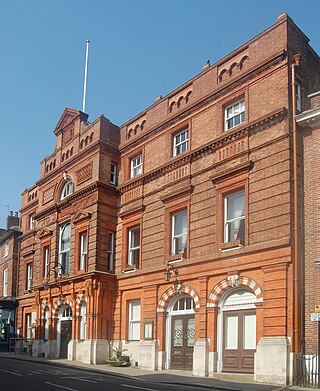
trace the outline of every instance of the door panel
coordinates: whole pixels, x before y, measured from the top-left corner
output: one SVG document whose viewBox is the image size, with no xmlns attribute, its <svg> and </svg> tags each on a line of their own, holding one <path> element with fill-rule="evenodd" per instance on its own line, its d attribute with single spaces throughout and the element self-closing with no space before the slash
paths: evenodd
<svg viewBox="0 0 320 391">
<path fill-rule="evenodd" d="M 224 326 L 223 331 L 223 366 L 222 371 L 227 372 L 236 372 L 253 373 L 254 369 L 254 355 L 256 347 L 256 318 L 255 311 L 231 311 L 223 313 L 223 322 Z"/>
<path fill-rule="evenodd" d="M 194 317 L 185 316 L 176 317 L 172 317 L 171 344 L 171 368 L 173 369 L 192 370 L 193 362 L 193 348 L 194 344 L 195 330 Z"/>
<path fill-rule="evenodd" d="M 72 322 L 71 320 L 67 320 L 65 321 L 61 321 L 61 331 L 60 350 L 60 358 L 67 358 L 68 350 L 68 344 L 71 339 L 72 331 Z"/>
</svg>

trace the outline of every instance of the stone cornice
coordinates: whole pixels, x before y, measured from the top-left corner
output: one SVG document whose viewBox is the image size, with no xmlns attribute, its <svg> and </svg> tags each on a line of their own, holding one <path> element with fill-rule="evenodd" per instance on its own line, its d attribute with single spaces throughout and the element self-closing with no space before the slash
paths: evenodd
<svg viewBox="0 0 320 391">
<path fill-rule="evenodd" d="M 212 153 L 217 149 L 244 137 L 248 136 L 273 125 L 274 124 L 283 120 L 287 114 L 287 109 L 283 107 L 272 112 L 268 115 L 260 118 L 253 122 L 245 126 L 238 127 L 236 130 L 226 132 L 216 139 L 211 142 L 204 145 L 183 155 L 160 167 L 136 179 L 131 179 L 122 185 L 118 187 L 119 191 L 122 193 L 149 182 L 163 175 L 168 172 L 189 162 L 197 160 L 204 156 Z"/>
</svg>

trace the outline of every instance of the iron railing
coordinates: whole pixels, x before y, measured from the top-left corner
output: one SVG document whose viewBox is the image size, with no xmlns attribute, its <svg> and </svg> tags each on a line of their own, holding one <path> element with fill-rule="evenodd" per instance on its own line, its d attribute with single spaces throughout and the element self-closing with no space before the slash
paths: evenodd
<svg viewBox="0 0 320 391">
<path fill-rule="evenodd" d="M 319 388 L 320 386 L 319 360 L 319 355 L 305 355 L 299 354 L 296 358 L 296 384 L 303 387 L 310 387 Z"/>
</svg>

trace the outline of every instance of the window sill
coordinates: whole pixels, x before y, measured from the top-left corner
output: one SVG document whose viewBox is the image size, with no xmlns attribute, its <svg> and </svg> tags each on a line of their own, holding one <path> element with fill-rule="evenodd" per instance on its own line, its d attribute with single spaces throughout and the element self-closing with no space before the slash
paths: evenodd
<svg viewBox="0 0 320 391">
<path fill-rule="evenodd" d="M 230 242 L 222 243 L 219 250 L 222 251 L 226 251 L 230 250 L 237 249 L 244 247 L 243 241 L 242 243 L 240 239 Z"/>
<path fill-rule="evenodd" d="M 166 265 L 167 263 L 168 265 L 178 263 L 183 261 L 184 259 L 184 257 L 179 254 L 173 254 L 175 255 L 171 255 L 171 257 L 166 261 Z"/>
<path fill-rule="evenodd" d="M 123 271 L 123 273 L 129 273 L 134 272 L 138 270 L 136 267 L 137 266 L 131 265 L 127 265 Z"/>
</svg>

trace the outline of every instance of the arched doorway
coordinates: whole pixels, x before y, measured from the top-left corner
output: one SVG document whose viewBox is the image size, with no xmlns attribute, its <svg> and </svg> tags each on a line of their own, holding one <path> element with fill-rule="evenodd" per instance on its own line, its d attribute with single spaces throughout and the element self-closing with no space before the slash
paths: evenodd
<svg viewBox="0 0 320 391">
<path fill-rule="evenodd" d="M 167 309 L 167 322 L 166 326 L 167 332 L 167 336 L 166 351 L 168 352 L 167 357 L 167 368 L 183 370 L 192 370 L 193 366 L 193 354 L 195 339 L 195 317 L 194 313 L 195 304 L 193 298 L 188 295 L 179 295 L 170 302 Z"/>
<path fill-rule="evenodd" d="M 60 309 L 58 315 L 57 333 L 58 349 L 58 354 L 59 358 L 68 358 L 68 344 L 71 339 L 72 335 L 72 311 L 70 305 L 63 305 Z"/>
<path fill-rule="evenodd" d="M 221 298 L 219 305 L 219 330 L 218 334 L 220 370 L 225 372 L 254 373 L 254 354 L 256 350 L 256 310 L 255 303 L 258 301 L 256 295 L 248 288 L 241 287 L 232 289 L 225 293 Z"/>
</svg>

